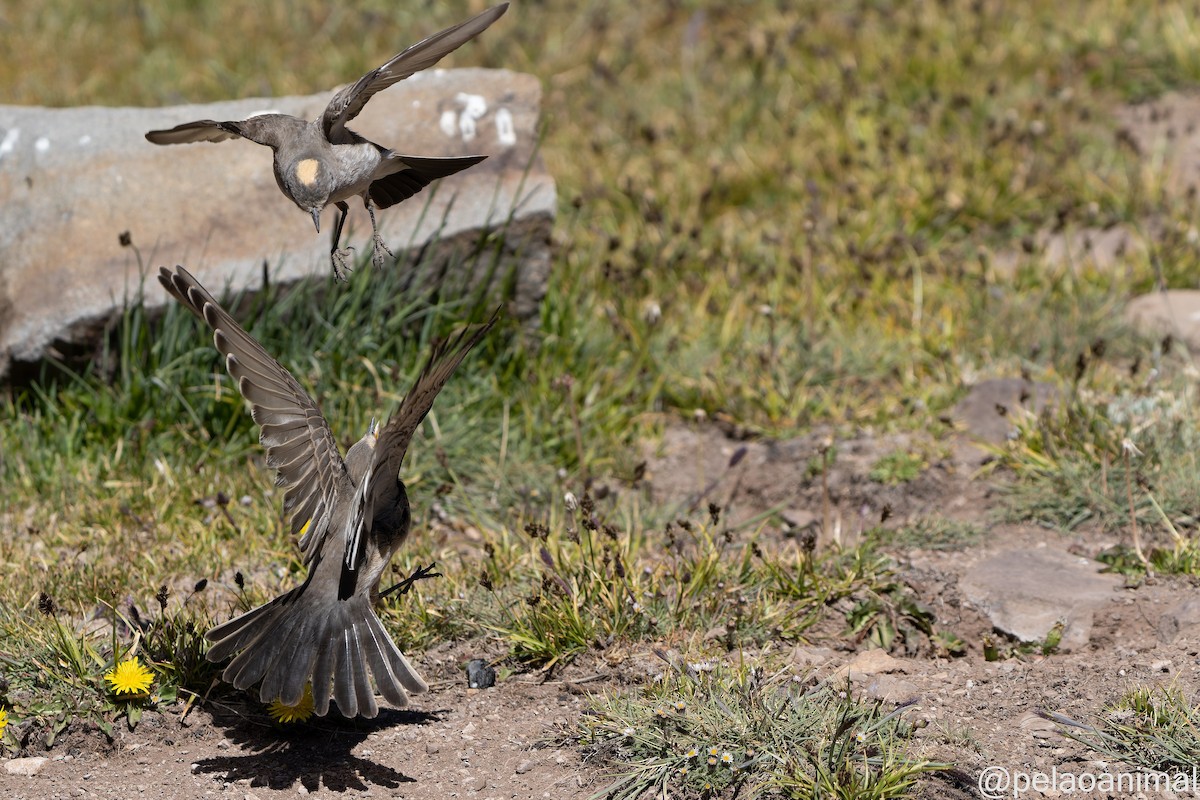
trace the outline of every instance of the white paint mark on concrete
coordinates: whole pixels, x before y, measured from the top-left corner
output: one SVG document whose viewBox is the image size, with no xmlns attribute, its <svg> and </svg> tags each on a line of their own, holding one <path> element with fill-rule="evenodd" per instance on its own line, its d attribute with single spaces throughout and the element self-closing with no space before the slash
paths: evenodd
<svg viewBox="0 0 1200 800">
<path fill-rule="evenodd" d="M 439 126 L 442 132 L 448 136 L 454 136 L 457 131 L 457 115 L 455 111 L 447 109 L 441 113 L 439 121 Z"/>
<path fill-rule="evenodd" d="M 469 142 L 475 138 L 477 130 L 476 121 L 484 116 L 487 111 L 487 103 L 485 98 L 481 95 L 466 93 L 458 93 L 455 98 L 456 102 L 461 103 L 463 108 L 460 114 L 458 127 L 464 142 Z"/>
<path fill-rule="evenodd" d="M 50 141 L 46 136 L 41 136 L 35 142 L 35 149 L 40 153 L 46 153 L 50 148 Z"/>
<path fill-rule="evenodd" d="M 508 108 L 500 108 L 496 111 L 495 120 L 498 142 L 503 146 L 510 147 L 516 144 L 516 136 L 512 113 Z"/>
<path fill-rule="evenodd" d="M 12 128 L 7 130 L 2 140 L 0 140 L 0 158 L 9 153 L 12 153 L 19 138 L 20 132 L 18 128 Z"/>
<path fill-rule="evenodd" d="M 475 138 L 476 132 L 476 124 L 475 119 L 465 114 L 460 115 L 459 124 L 459 128 L 463 142 L 470 142 Z"/>
<path fill-rule="evenodd" d="M 486 113 L 488 108 L 486 99 L 481 95 L 465 93 L 458 93 L 455 99 L 464 105 L 462 115 L 470 117 L 474 119 L 479 119 Z"/>
</svg>

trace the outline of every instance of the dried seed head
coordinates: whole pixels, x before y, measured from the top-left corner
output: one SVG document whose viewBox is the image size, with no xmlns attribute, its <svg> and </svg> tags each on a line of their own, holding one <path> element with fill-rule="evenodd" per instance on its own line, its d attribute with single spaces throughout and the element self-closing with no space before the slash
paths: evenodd
<svg viewBox="0 0 1200 800">
<path fill-rule="evenodd" d="M 38 596 L 37 607 L 40 613 L 49 616 L 56 613 L 57 607 L 52 597 L 43 590 Z"/>
</svg>

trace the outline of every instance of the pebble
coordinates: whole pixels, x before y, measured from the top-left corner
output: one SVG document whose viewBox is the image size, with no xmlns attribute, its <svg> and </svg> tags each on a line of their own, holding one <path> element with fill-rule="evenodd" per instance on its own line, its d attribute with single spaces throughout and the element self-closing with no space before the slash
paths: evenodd
<svg viewBox="0 0 1200 800">
<path fill-rule="evenodd" d="M 525 759 L 518 764 L 514 772 L 519 775 L 524 774 L 532 770 L 535 765 L 533 761 L 529 759 Z"/>
<path fill-rule="evenodd" d="M 35 776 L 40 772 L 48 760 L 46 757 L 28 757 L 11 759 L 5 763 L 5 770 L 8 774 L 28 776 Z"/>
<path fill-rule="evenodd" d="M 469 778 L 464 781 L 464 787 L 469 791 L 478 792 L 483 790 L 486 786 L 486 781 L 484 777 L 479 776 Z"/>
</svg>

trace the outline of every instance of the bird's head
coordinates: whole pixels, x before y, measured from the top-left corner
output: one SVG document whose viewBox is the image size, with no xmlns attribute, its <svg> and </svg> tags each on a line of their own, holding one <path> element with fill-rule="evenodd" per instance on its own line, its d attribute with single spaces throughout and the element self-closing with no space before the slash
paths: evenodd
<svg viewBox="0 0 1200 800">
<path fill-rule="evenodd" d="M 281 170 L 281 182 L 287 194 L 297 205 L 300 209 L 309 213 L 313 220 L 315 228 L 320 232 L 320 213 L 329 200 L 329 171 L 317 158 L 307 157 L 296 159 Z"/>
</svg>

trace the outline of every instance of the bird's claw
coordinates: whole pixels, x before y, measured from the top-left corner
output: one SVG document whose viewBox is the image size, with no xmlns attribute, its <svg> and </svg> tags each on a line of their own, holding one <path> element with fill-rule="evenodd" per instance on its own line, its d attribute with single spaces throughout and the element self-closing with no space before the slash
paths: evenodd
<svg viewBox="0 0 1200 800">
<path fill-rule="evenodd" d="M 384 591 L 378 596 L 382 599 L 394 593 L 401 595 L 407 594 L 407 593 L 417 581 L 432 578 L 442 577 L 441 573 L 432 571 L 436 568 L 436 562 L 432 562 L 429 566 L 425 567 L 418 566 L 411 575 Z"/>
<path fill-rule="evenodd" d="M 348 262 L 354 248 L 351 246 L 344 248 L 331 250 L 331 261 L 333 268 L 335 280 L 345 283 L 348 279 L 348 273 L 353 271 Z"/>
<path fill-rule="evenodd" d="M 386 262 L 383 253 L 393 260 L 395 259 L 395 255 L 386 245 L 380 235 L 376 233 L 373 236 L 374 243 L 373 254 L 373 263 L 376 268 L 382 269 Z"/>
</svg>

